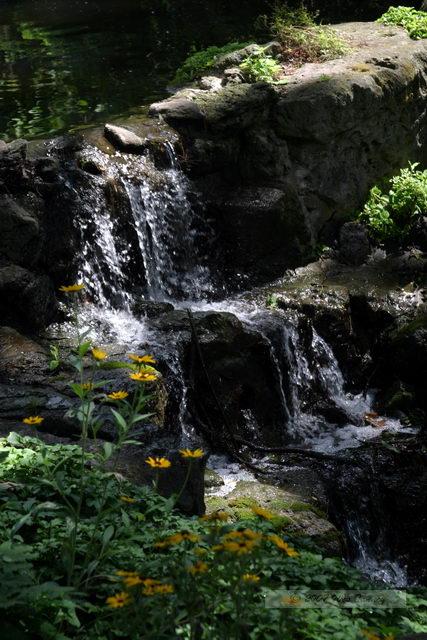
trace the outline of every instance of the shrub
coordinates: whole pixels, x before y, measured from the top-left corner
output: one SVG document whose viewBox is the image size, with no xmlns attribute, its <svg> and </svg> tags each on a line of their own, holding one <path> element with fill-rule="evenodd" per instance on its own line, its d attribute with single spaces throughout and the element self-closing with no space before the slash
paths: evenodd
<svg viewBox="0 0 427 640">
<path fill-rule="evenodd" d="M 381 242 L 390 239 L 404 241 L 421 216 L 427 212 L 427 170 L 422 171 L 416 170 L 418 163 L 409 163 L 409 167 L 401 170 L 399 174 L 388 181 L 383 188 L 375 185 L 370 191 L 369 198 L 362 211 L 358 216 L 358 220 L 367 226 L 374 240 Z"/>
<path fill-rule="evenodd" d="M 204 71 L 215 64 L 218 59 L 223 56 L 245 47 L 252 43 L 239 43 L 233 42 L 220 47 L 216 46 L 211 46 L 201 51 L 194 53 L 187 58 L 177 70 L 172 82 L 173 84 L 180 85 L 190 82 L 196 78 L 201 76 Z"/>
<path fill-rule="evenodd" d="M 386 25 L 394 25 L 403 26 L 408 32 L 411 38 L 416 39 L 422 39 L 427 37 L 427 13 L 423 11 L 416 11 L 413 7 L 399 6 L 397 7 L 390 7 L 387 12 L 382 15 L 377 21 Z"/>
<path fill-rule="evenodd" d="M 319 61 L 336 58 L 348 52 L 349 47 L 333 28 L 323 25 L 316 25 L 317 13 L 311 13 L 303 6 L 296 9 L 291 8 L 286 4 L 277 3 L 273 6 L 271 15 L 258 18 L 257 24 L 268 28 L 273 37 L 277 38 L 281 44 L 283 53 L 284 61 L 288 61 L 295 65 L 301 64 L 305 62 Z"/>
</svg>

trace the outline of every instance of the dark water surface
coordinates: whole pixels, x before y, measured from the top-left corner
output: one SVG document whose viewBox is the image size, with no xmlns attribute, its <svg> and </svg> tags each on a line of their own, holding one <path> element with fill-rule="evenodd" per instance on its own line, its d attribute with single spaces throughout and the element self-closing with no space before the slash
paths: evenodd
<svg viewBox="0 0 427 640">
<path fill-rule="evenodd" d="M 141 105 L 145 105 L 166 95 L 166 87 L 176 68 L 192 49 L 246 39 L 253 30 L 254 19 L 265 7 L 263 0 L 150 0 L 0 0 L 0 138 L 7 141 L 18 137 L 33 138 L 65 132 L 71 128 L 106 120 L 114 115 L 126 114 Z"/>
</svg>

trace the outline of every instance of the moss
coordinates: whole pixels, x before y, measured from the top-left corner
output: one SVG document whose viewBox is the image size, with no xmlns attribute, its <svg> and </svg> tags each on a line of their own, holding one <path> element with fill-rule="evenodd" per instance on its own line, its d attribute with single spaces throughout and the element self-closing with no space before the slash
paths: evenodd
<svg viewBox="0 0 427 640">
<path fill-rule="evenodd" d="M 316 515 L 321 518 L 328 519 L 325 513 L 317 507 L 311 504 L 294 501 L 273 500 L 269 505 L 271 510 L 300 512 L 303 511 L 310 511 Z"/>
<path fill-rule="evenodd" d="M 359 63 L 360 64 L 356 64 L 350 68 L 354 71 L 365 72 L 369 72 L 371 69 L 372 68 L 368 65 Z"/>
<path fill-rule="evenodd" d="M 225 483 L 224 482 L 222 478 L 219 474 L 214 471 L 210 469 L 206 469 L 204 474 L 205 486 L 207 488 L 217 487 L 221 486 Z"/>
</svg>

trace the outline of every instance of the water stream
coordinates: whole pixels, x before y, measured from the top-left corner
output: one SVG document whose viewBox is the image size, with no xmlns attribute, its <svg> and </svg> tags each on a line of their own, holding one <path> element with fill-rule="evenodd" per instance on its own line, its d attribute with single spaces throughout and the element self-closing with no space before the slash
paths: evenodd
<svg viewBox="0 0 427 640">
<path fill-rule="evenodd" d="M 331 348 L 306 319 L 276 311 L 269 311 L 242 295 L 212 301 L 216 291 L 212 258 L 212 230 L 204 221 L 188 180 L 172 161 L 170 167 L 162 171 L 156 170 L 149 157 L 138 157 L 128 161 L 118 154 L 108 164 L 108 180 L 121 194 L 122 209 L 112 208 L 105 197 L 104 180 L 94 178 L 92 193 L 80 194 L 82 203 L 79 224 L 81 231 L 81 253 L 80 276 L 87 284 L 92 301 L 87 307 L 86 320 L 96 330 L 100 339 L 119 342 L 135 348 L 144 343 L 167 359 L 179 409 L 177 419 L 184 438 L 191 440 L 195 432 L 188 409 L 188 392 L 181 337 L 157 330 L 148 318 L 134 317 L 133 310 L 140 300 L 172 304 L 175 309 L 191 308 L 195 311 L 225 311 L 233 313 L 247 329 L 260 334 L 270 353 L 272 367 L 283 413 L 283 428 L 290 442 L 299 446 L 335 454 L 358 446 L 365 441 L 378 436 L 382 430 L 402 430 L 401 422 L 384 417 L 384 426 L 375 427 L 364 422 L 363 415 L 371 410 L 374 394 L 352 394 L 346 391 L 345 380 Z M 380 531 L 374 540 L 366 531 L 369 512 L 361 506 L 342 504 L 347 511 L 343 527 L 350 542 L 351 560 L 360 570 L 380 581 L 401 586 L 405 583 L 405 568 L 399 566 L 392 553 L 384 553 L 384 540 Z M 219 459 L 217 467 L 222 468 L 226 487 L 232 486 L 236 474 L 243 473 L 235 465 L 231 467 Z M 249 409 L 241 411 L 249 429 L 257 431 L 256 419 Z M 350 496 L 356 480 L 346 476 L 346 493 Z M 371 490 L 365 501 L 375 501 L 375 490 Z M 338 422 L 330 418 L 331 410 L 341 417 Z"/>
</svg>

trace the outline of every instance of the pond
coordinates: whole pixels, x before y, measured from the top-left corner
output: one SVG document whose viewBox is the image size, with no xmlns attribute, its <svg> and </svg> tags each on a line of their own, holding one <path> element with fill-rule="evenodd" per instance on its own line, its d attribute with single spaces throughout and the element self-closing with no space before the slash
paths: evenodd
<svg viewBox="0 0 427 640">
<path fill-rule="evenodd" d="M 1 0 L 0 27 L 0 139 L 8 141 L 17 137 L 32 138 L 50 136 L 123 115 L 167 95 L 167 86 L 176 68 L 190 52 L 210 45 L 245 40 L 252 31 L 255 18 L 267 5 L 261 0 L 240 0 L 236 2 L 219 0 Z"/>
</svg>

